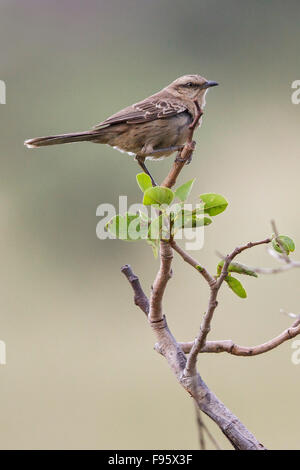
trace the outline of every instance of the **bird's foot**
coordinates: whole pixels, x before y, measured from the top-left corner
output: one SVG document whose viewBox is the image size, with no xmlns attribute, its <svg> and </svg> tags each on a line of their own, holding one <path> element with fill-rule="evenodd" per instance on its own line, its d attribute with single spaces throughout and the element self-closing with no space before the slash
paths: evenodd
<svg viewBox="0 0 300 470">
<path fill-rule="evenodd" d="M 182 163 L 186 163 L 184 164 L 189 165 L 191 163 L 192 159 L 193 152 L 191 152 L 189 157 L 187 158 L 181 158 L 181 152 L 178 152 L 178 153 L 175 159 L 175 162 Z"/>
</svg>

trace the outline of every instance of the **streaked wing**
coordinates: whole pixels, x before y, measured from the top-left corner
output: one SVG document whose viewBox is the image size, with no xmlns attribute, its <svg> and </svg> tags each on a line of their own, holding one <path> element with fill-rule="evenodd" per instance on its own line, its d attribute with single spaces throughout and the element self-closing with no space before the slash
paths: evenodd
<svg viewBox="0 0 300 470">
<path fill-rule="evenodd" d="M 98 129 L 102 127 L 114 124 L 123 123 L 133 124 L 142 123 L 165 118 L 181 113 L 187 110 L 187 107 L 179 100 L 153 96 L 145 100 L 128 107 L 113 115 L 104 121 L 94 126 L 94 129 Z"/>
</svg>

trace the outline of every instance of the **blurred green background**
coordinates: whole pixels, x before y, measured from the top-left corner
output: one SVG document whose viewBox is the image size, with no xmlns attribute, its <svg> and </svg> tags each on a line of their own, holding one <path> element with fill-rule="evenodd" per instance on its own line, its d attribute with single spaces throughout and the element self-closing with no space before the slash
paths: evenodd
<svg viewBox="0 0 300 470">
<path fill-rule="evenodd" d="M 299 1 L 177 0 L 59 0 L 0 0 L 1 79 L 7 83 L 7 105 L 0 105 L 1 129 L 1 189 L 0 222 L 1 252 L 0 339 L 7 343 L 7 366 L 0 366 L 0 445 L 2 449 L 103 449 L 108 448 L 197 449 L 198 442 L 192 401 L 176 382 L 164 359 L 153 351 L 154 338 L 141 312 L 133 305 L 131 289 L 120 273 L 120 266 L 129 262 L 140 276 L 147 293 L 159 265 L 147 245 L 101 240 L 96 239 L 96 207 L 103 202 L 117 204 L 119 194 L 126 194 L 131 204 L 142 198 L 134 178 L 139 169 L 133 159 L 106 146 L 82 144 L 27 150 L 23 145 L 24 139 L 47 134 L 85 130 L 122 108 L 157 91 L 182 74 L 199 73 L 221 84 L 208 94 L 203 127 L 196 137 L 198 143 L 192 164 L 184 169 L 179 182 L 198 177 L 192 195 L 214 191 L 226 195 L 231 205 L 207 230 L 204 249 L 194 255 L 213 272 L 218 261 L 215 249 L 225 253 L 241 243 L 270 236 L 270 218 L 275 218 L 281 233 L 292 236 L 300 248 L 299 191 L 300 152 L 299 147 L 299 107 L 291 103 L 291 82 L 299 78 Z M 291 343 L 286 343 L 274 351 L 254 358 L 239 358 L 226 355 L 202 355 L 199 361 L 199 371 L 210 387 L 268 448 L 299 448 L 300 437 L 298 408 L 300 367 L 291 363 Z M 243 279 L 249 298 L 242 301 L 224 286 L 209 339 L 231 339 L 248 346 L 266 341 L 288 327 L 292 320 L 278 312 L 280 308 L 299 313 L 299 272 L 293 271 L 278 276 Z M 175 256 L 174 275 L 165 295 L 165 309 L 170 327 L 178 340 L 193 340 L 207 304 L 207 288 L 197 274 Z M 275 264 L 262 247 L 240 256 L 240 260 L 251 265 L 271 266 Z M 158 181 L 166 175 L 172 160 L 148 164 Z M 231 448 L 213 423 L 205 421 L 224 449 Z"/>
</svg>

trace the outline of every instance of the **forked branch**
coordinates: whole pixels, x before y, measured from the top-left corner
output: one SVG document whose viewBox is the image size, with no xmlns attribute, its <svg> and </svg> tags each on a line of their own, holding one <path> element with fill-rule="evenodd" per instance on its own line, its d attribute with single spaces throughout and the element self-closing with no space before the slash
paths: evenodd
<svg viewBox="0 0 300 470">
<path fill-rule="evenodd" d="M 200 410 L 209 416 L 219 427 L 231 443 L 235 449 L 244 450 L 263 450 L 264 446 L 258 442 L 253 435 L 240 421 L 211 391 L 203 381 L 198 373 L 195 378 L 185 377 L 184 372 L 186 364 L 186 357 L 180 346 L 175 339 L 169 329 L 165 317 L 158 321 L 150 323 L 157 339 L 156 350 L 165 357 L 171 369 L 179 382 L 195 400 Z M 126 264 L 126 268 L 121 269 L 129 281 L 136 297 L 137 291 L 137 283 L 131 281 L 137 277 L 132 271 L 130 267 Z"/>
</svg>

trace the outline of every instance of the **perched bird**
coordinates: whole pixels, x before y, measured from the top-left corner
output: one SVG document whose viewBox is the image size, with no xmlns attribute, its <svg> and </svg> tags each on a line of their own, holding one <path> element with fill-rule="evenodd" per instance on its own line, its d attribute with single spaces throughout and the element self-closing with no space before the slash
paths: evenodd
<svg viewBox="0 0 300 470">
<path fill-rule="evenodd" d="M 186 75 L 177 79 L 157 93 L 118 112 L 97 125 L 89 131 L 35 138 L 25 141 L 25 145 L 29 148 L 84 141 L 107 144 L 121 151 L 134 155 L 139 164 L 155 183 L 144 163 L 146 158 L 159 159 L 169 156 L 174 152 L 182 149 L 188 137 L 189 128 L 195 117 L 196 110 L 195 103 L 196 100 L 202 110 L 205 105 L 205 98 L 208 88 L 218 85 L 216 82 L 207 80 L 199 75 Z"/>
</svg>

